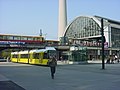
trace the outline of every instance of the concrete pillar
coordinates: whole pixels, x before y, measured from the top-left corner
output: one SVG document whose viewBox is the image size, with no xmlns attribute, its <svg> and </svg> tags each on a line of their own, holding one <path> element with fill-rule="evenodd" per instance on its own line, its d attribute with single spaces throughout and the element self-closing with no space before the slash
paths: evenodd
<svg viewBox="0 0 120 90">
<path fill-rule="evenodd" d="M 58 25 L 58 39 L 59 41 L 60 37 L 63 37 L 63 34 L 65 30 L 67 23 L 67 15 L 66 4 L 66 0 L 59 0 L 59 12 Z"/>
</svg>

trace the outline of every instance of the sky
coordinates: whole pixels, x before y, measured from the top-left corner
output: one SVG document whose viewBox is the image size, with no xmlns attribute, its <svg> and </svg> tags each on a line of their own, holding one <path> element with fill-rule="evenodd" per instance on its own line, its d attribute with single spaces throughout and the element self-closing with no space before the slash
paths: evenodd
<svg viewBox="0 0 120 90">
<path fill-rule="evenodd" d="M 25 35 L 29 35 L 38 36 L 41 28 L 43 36 L 47 39 L 53 40 L 57 40 L 58 38 L 58 0 L 0 0 L 0 34 L 10 34 Z M 120 21 L 120 0 L 66 0 L 67 2 L 67 20 L 68 24 L 77 17 L 80 16 L 84 15 L 93 16 L 95 15 L 100 16 L 114 20 L 119 21 Z"/>
</svg>

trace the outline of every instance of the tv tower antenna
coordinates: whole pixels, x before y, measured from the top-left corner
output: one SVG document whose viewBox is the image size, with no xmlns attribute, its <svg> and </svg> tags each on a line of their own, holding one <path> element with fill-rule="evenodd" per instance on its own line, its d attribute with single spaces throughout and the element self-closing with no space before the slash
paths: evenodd
<svg viewBox="0 0 120 90">
<path fill-rule="evenodd" d="M 39 36 L 42 36 L 42 29 L 40 29 Z"/>
</svg>

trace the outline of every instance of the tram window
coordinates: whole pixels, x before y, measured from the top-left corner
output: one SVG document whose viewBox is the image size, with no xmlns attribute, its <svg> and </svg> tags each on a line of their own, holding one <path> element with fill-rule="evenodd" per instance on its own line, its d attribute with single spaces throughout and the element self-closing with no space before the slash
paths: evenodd
<svg viewBox="0 0 120 90">
<path fill-rule="evenodd" d="M 45 53 L 44 52 L 43 59 L 48 59 L 48 55 L 49 54 Z"/>
<path fill-rule="evenodd" d="M 40 57 L 39 53 L 34 53 L 33 56 L 34 59 L 39 59 L 39 55 Z"/>
<path fill-rule="evenodd" d="M 13 57 L 13 58 L 17 58 L 19 56 L 14 54 Z"/>
<path fill-rule="evenodd" d="M 29 55 L 27 54 L 21 54 L 21 58 L 28 58 Z"/>
</svg>

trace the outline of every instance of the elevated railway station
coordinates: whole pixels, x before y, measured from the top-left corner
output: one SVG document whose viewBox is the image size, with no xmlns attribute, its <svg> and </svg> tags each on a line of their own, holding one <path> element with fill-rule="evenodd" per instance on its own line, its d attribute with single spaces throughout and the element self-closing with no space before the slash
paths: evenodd
<svg viewBox="0 0 120 90">
<path fill-rule="evenodd" d="M 72 45 L 76 45 L 81 47 L 86 46 L 88 50 L 87 49 L 88 55 L 88 59 L 93 59 L 91 58 L 97 59 L 101 59 L 102 49 L 102 44 L 101 39 L 102 41 L 101 28 L 101 19 L 103 19 L 103 27 L 104 31 L 103 29 L 104 35 L 104 42 L 105 54 L 106 58 L 110 56 L 108 55 L 115 55 L 120 56 L 120 22 L 118 21 L 113 20 L 106 18 L 98 16 L 79 16 L 77 17 L 67 25 L 63 33 L 63 37 L 61 37 L 61 43 L 63 44 L 67 44 L 71 46 Z"/>
<path fill-rule="evenodd" d="M 101 33 L 101 22 L 100 22 L 102 18 L 104 19 L 104 28 L 103 26 L 104 32 L 104 42 L 105 54 L 106 58 L 113 55 L 118 55 L 116 56 L 120 57 L 120 22 L 118 21 L 117 21 L 102 17 L 98 16 L 80 16 L 76 18 L 73 21 L 67 25 L 63 33 L 63 35 L 64 36 L 60 37 L 60 41 L 50 40 L 45 40 L 43 36 L 26 36 L 16 35 L 0 34 L 0 50 L 8 49 L 21 50 L 41 49 L 46 47 L 47 46 L 51 46 L 56 48 L 56 49 L 59 53 L 59 60 L 61 56 L 65 57 L 63 58 L 69 60 L 69 56 L 71 52 L 72 52 L 70 48 L 74 46 L 75 47 L 77 46 L 78 49 L 86 47 L 87 49 L 87 56 L 88 60 L 92 60 L 93 58 L 100 61 L 102 52 Z"/>
</svg>

